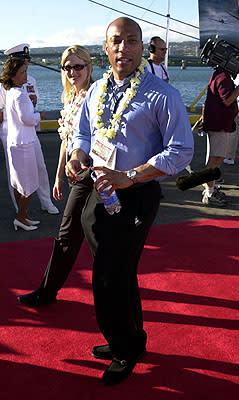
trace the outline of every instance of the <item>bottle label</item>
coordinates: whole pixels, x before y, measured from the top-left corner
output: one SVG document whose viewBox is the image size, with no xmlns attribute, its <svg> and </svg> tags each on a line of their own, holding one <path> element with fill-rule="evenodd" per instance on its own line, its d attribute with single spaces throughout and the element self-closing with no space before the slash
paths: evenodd
<svg viewBox="0 0 239 400">
<path fill-rule="evenodd" d="M 114 190 L 113 193 L 108 197 L 107 195 L 112 186 L 109 186 L 101 192 L 99 194 L 104 204 L 105 208 L 110 215 L 112 215 L 115 213 L 119 213 L 121 209 L 121 205 L 116 192 Z M 94 181 L 96 180 L 96 175 L 94 171 L 93 171 L 91 176 Z M 101 184 L 96 188 L 98 189 L 100 188 L 102 184 Z"/>
<path fill-rule="evenodd" d="M 100 194 L 103 201 L 106 206 L 110 206 L 113 205 L 118 202 L 118 197 L 115 191 L 109 196 L 111 197 L 107 197 L 107 194 L 110 188 L 108 189 L 103 190 Z"/>
</svg>

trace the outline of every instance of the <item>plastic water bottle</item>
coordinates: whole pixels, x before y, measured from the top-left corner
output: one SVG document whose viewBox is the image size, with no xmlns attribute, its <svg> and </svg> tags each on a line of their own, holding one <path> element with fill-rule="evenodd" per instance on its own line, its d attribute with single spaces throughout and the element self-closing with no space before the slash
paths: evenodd
<svg viewBox="0 0 239 400">
<path fill-rule="evenodd" d="M 104 206 L 107 212 L 111 215 L 112 215 L 115 213 L 119 213 L 121 209 L 121 204 L 117 195 L 115 191 L 113 191 L 111 195 L 108 198 L 107 195 L 108 193 L 111 188 L 111 186 L 109 186 L 101 192 L 99 194 L 103 200 Z M 91 175 L 92 179 L 95 181 L 97 178 L 95 171 L 93 171 Z M 103 184 L 102 182 L 99 186 L 98 184 L 97 191 Z M 99 177 L 105 174 L 100 174 L 98 177 Z"/>
</svg>

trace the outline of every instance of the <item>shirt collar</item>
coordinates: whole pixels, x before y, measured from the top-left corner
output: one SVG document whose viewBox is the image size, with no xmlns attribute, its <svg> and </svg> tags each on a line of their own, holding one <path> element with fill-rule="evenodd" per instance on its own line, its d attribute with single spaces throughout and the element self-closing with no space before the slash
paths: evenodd
<svg viewBox="0 0 239 400">
<path fill-rule="evenodd" d="M 131 78 L 134 77 L 135 73 L 134 71 L 131 75 L 124 79 L 125 80 L 120 81 L 120 84 L 116 83 L 113 73 L 111 73 L 111 74 L 108 79 L 109 79 L 110 82 L 112 87 L 115 88 L 121 88 L 128 85 L 130 81 Z M 140 79 L 141 81 L 144 80 L 145 74 L 148 72 L 146 68 L 144 69 L 144 73 L 140 75 Z"/>
<path fill-rule="evenodd" d="M 115 81 L 113 73 L 111 73 L 110 77 L 109 75 L 109 80 L 113 87 L 117 86 L 119 88 L 123 87 L 129 84 L 130 80 L 134 75 L 134 73 L 132 74 L 128 77 L 120 81 Z"/>
</svg>

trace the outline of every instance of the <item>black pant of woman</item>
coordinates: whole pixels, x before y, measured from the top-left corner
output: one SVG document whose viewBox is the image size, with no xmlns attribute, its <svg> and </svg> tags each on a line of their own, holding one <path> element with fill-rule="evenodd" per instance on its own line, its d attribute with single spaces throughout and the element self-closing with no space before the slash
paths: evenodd
<svg viewBox="0 0 239 400">
<path fill-rule="evenodd" d="M 55 240 L 53 250 L 42 280 L 40 287 L 36 290 L 28 294 L 19 296 L 18 298 L 21 303 L 33 307 L 56 302 L 57 292 L 62 288 L 74 264 L 82 244 L 84 237 L 84 233 L 81 224 L 81 218 L 82 210 L 85 204 L 87 197 L 92 189 L 93 182 L 90 176 L 90 170 L 81 173 L 82 180 L 73 183 L 69 182 L 70 191 L 57 237 Z"/>
<path fill-rule="evenodd" d="M 110 215 L 106 212 L 98 192 L 94 189 L 89 196 L 82 214 L 82 225 L 94 257 L 93 268 L 93 288 L 96 317 L 100 329 L 108 344 L 113 355 L 121 360 L 135 359 L 145 349 L 147 337 L 143 327 L 142 309 L 137 277 L 137 267 L 148 232 L 154 220 L 159 206 L 161 191 L 160 186 L 155 180 L 144 184 L 137 184 L 127 189 L 116 190 L 122 205 L 121 213 Z"/>
</svg>

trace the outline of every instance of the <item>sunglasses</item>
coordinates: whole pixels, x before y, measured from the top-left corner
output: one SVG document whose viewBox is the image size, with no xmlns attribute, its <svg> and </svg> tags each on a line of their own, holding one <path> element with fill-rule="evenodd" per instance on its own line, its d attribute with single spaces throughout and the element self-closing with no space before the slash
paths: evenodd
<svg viewBox="0 0 239 400">
<path fill-rule="evenodd" d="M 84 69 L 88 64 L 78 64 L 71 66 L 72 65 L 62 66 L 61 65 L 61 69 L 67 72 L 70 72 L 72 69 L 76 71 L 80 71 Z"/>
</svg>

